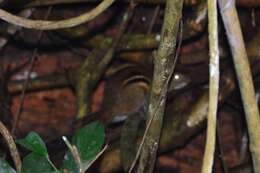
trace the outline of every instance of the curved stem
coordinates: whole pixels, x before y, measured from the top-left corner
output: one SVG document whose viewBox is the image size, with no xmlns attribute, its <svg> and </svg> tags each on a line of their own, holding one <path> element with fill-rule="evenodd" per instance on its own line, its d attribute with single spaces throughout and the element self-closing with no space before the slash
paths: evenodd
<svg viewBox="0 0 260 173">
<path fill-rule="evenodd" d="M 5 21 L 9 23 L 27 28 L 33 29 L 44 30 L 52 30 L 57 29 L 68 28 L 76 26 L 89 21 L 93 19 L 104 11 L 109 7 L 116 1 L 114 0 L 103 0 L 97 7 L 93 9 L 89 12 L 87 12 L 79 16 L 73 18 L 57 21 L 55 21 L 33 20 L 24 18 L 11 14 L 4 10 L 0 9 L 0 18 Z"/>
</svg>

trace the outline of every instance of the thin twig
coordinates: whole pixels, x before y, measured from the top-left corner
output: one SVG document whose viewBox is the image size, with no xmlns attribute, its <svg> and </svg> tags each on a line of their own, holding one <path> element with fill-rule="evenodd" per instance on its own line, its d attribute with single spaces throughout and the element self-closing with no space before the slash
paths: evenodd
<svg viewBox="0 0 260 173">
<path fill-rule="evenodd" d="M 151 34 L 156 20 L 160 11 L 160 5 L 157 5 L 154 11 L 154 13 L 152 17 L 151 21 L 149 25 L 147 33 L 150 34 Z"/>
<path fill-rule="evenodd" d="M 68 19 L 56 21 L 37 20 L 33 20 L 24 18 L 11 14 L 8 12 L 2 9 L 0 9 L 0 18 L 5 21 L 9 23 L 27 28 L 33 29 L 44 30 L 50 30 L 68 28 L 76 26 L 89 21 L 93 19 L 104 11 L 109 7 L 116 1 L 114 0 L 103 0 L 99 5 L 90 11 L 83 14 L 79 16 Z"/>
<path fill-rule="evenodd" d="M 43 32 L 44 31 L 40 31 L 38 37 L 37 42 L 37 46 L 33 51 L 32 55 L 30 59 L 30 64 L 28 73 L 26 77 L 26 79 L 23 85 L 22 92 L 20 98 L 20 103 L 17 111 L 14 117 L 14 122 L 11 131 L 11 132 L 13 135 L 18 125 L 23 110 L 24 102 L 26 94 L 26 90 L 30 82 L 30 77 L 31 73 L 33 70 L 35 64 L 36 58 L 38 54 L 38 48 L 40 44 L 42 38 Z M 51 12 L 52 8 L 52 7 L 53 6 L 49 7 L 47 12 L 45 16 L 46 20 L 47 19 Z"/>
<path fill-rule="evenodd" d="M 46 158 L 49 163 L 51 166 L 55 171 L 55 173 L 59 171 L 58 170 L 51 160 L 50 159 L 50 158 L 47 154 Z"/>
</svg>

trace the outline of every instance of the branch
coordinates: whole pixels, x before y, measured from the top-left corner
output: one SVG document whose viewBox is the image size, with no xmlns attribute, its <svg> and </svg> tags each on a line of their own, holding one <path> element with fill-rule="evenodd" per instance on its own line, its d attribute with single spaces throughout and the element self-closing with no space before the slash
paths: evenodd
<svg viewBox="0 0 260 173">
<path fill-rule="evenodd" d="M 13 15 L 4 10 L 0 9 L 0 18 L 5 21 L 9 23 L 27 28 L 33 29 L 44 30 L 52 30 L 57 29 L 68 28 L 76 26 L 89 21 L 93 19 L 100 14 L 110 6 L 112 5 L 115 0 L 103 0 L 98 6 L 89 12 L 87 12 L 77 17 L 72 18 L 58 21 L 50 21 L 36 20 L 32 20 Z"/>
<path fill-rule="evenodd" d="M 137 172 L 140 173 L 148 172 L 149 173 L 153 172 L 154 165 L 156 158 L 159 141 L 162 128 L 164 114 L 165 108 L 165 104 L 168 84 L 174 69 L 174 59 L 171 57 L 174 53 L 176 46 L 177 35 L 179 28 L 180 19 L 182 15 L 183 0 L 167 0 L 166 3 L 165 15 L 161 37 L 162 38 L 159 47 L 156 57 L 154 59 L 154 73 L 151 91 L 150 100 L 147 118 L 147 126 L 146 128 L 147 134 L 145 133 L 144 137 L 144 141 L 142 149 L 140 158 L 140 162 L 138 166 Z M 133 167 L 131 166 L 130 172 Z"/>
<path fill-rule="evenodd" d="M 250 139 L 250 150 L 252 154 L 252 158 L 254 167 L 254 172 L 259 173 L 260 171 L 260 147 L 259 149 L 260 143 L 260 121 L 259 112 L 255 97 L 255 94 L 251 72 L 246 51 L 242 34 L 238 17 L 234 2 L 233 0 L 220 0 L 218 1 L 221 12 L 222 17 L 230 46 L 233 57 L 233 59 L 238 80 L 244 108 L 246 117 L 248 130 Z"/>
<path fill-rule="evenodd" d="M 208 0 L 208 29 L 209 35 L 210 69 L 210 77 L 209 100 L 208 118 L 207 125 L 207 131 L 206 146 L 203 161 L 202 169 L 201 173 L 211 173 L 214 160 L 215 147 L 216 139 L 216 124 L 217 110 L 218 102 L 219 80 L 219 59 L 218 36 L 218 30 L 217 7 L 217 1 L 215 0 Z"/>
</svg>

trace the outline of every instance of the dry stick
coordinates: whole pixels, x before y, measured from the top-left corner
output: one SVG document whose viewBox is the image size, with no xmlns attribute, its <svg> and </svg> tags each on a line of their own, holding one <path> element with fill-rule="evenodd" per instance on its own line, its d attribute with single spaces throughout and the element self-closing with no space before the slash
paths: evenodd
<svg viewBox="0 0 260 173">
<path fill-rule="evenodd" d="M 26 92 L 26 90 L 29 84 L 30 80 L 30 76 L 35 64 L 36 59 L 38 52 L 38 47 L 34 49 L 32 55 L 30 59 L 30 64 L 29 71 L 26 77 L 26 79 L 24 83 L 22 88 L 22 92 L 20 98 L 20 103 L 17 111 L 15 116 L 14 117 L 14 122 L 11 131 L 12 134 L 14 134 L 20 120 L 23 109 L 24 103 Z M 40 31 L 39 35 L 38 36 L 37 42 L 37 46 L 39 46 L 42 37 L 43 31 Z M 52 9 L 52 7 L 49 7 L 47 12 L 45 16 L 46 19 L 49 15 Z"/>
<path fill-rule="evenodd" d="M 145 141 L 145 139 L 152 123 L 154 118 L 154 116 L 153 115 L 150 120 L 148 122 L 145 128 L 144 134 L 143 135 L 142 140 L 139 146 L 134 159 L 128 172 L 129 173 L 131 173 L 133 170 L 137 162 L 139 157 Z M 178 48 L 176 52 L 172 68 L 169 76 L 166 83 L 168 85 L 171 79 L 174 72 L 175 67 L 177 62 L 177 59 L 179 55 L 181 50 L 182 38 L 183 23 L 181 20 L 180 25 L 180 29 L 179 36 L 178 40 L 179 40 Z M 155 115 L 157 112 L 160 105 L 158 104 L 155 110 L 156 110 L 154 114 Z M 169 87 L 165 85 L 164 92 L 167 92 L 167 89 L 165 89 Z M 164 99 L 163 96 L 159 99 L 161 100 Z"/>
<path fill-rule="evenodd" d="M 233 57 L 233 59 L 238 80 L 244 108 L 246 117 L 250 141 L 250 151 L 251 151 L 254 168 L 254 173 L 260 173 L 260 130 L 260 121 L 259 112 L 255 97 L 255 93 L 252 79 L 251 72 L 245 47 L 244 42 L 236 9 L 234 0 L 218 0 L 219 5 L 226 32 L 230 46 Z"/>
<path fill-rule="evenodd" d="M 208 22 L 209 42 L 210 64 L 210 79 L 209 84 L 210 82 L 209 89 L 209 107 L 208 112 L 207 127 L 207 131 L 206 146 L 203 160 L 202 173 L 211 173 L 212 171 L 213 164 L 214 160 L 214 156 L 216 139 L 216 118 L 218 102 L 219 80 L 219 59 L 218 36 L 218 31 L 217 8 L 217 1 L 215 0 L 208 0 Z"/>
<path fill-rule="evenodd" d="M 56 21 L 36 20 L 32 20 L 13 15 L 4 10 L 0 9 L 0 18 L 5 21 L 9 23 L 27 28 L 33 29 L 44 30 L 52 30 L 57 29 L 68 28 L 76 26 L 89 21 L 93 19 L 104 11 L 109 7 L 112 5 L 115 0 L 103 0 L 97 7 L 93 9 L 89 12 L 87 12 L 79 16 L 68 19 Z"/>
<path fill-rule="evenodd" d="M 149 25 L 147 33 L 150 34 L 151 34 L 155 23 L 157 18 L 160 11 L 160 7 L 161 6 L 157 5 L 154 11 L 154 13 L 152 17 L 151 21 Z"/>
<path fill-rule="evenodd" d="M 20 156 L 15 143 L 13 138 L 11 134 L 2 122 L 0 120 L 0 132 L 1 134 L 4 138 L 8 146 L 13 160 L 16 168 L 17 172 L 20 173 L 22 164 Z"/>
<path fill-rule="evenodd" d="M 152 116 L 150 120 L 148 122 L 146 126 L 145 131 L 143 135 L 142 139 L 137 151 L 134 159 L 132 163 L 130 168 L 129 169 L 128 173 L 131 173 L 133 170 L 137 162 L 139 157 L 145 141 L 145 139 L 155 116 Z M 169 83 L 174 72 L 175 67 L 177 62 L 177 59 L 179 55 L 181 49 L 182 37 L 182 30 L 183 24 L 184 23 L 180 22 L 180 32 L 178 40 L 179 40 L 178 48 L 176 52 L 174 62 L 169 76 L 166 83 L 168 84 L 166 86 L 165 84 L 164 92 L 167 92 L 167 89 L 165 89 L 169 86 L 167 86 Z M 157 104 L 156 108 L 154 109 L 156 110 L 154 114 L 157 114 L 158 109 L 160 105 L 161 104 Z M 164 100 L 164 96 L 161 96 L 160 101 L 160 103 L 163 98 Z"/>
<path fill-rule="evenodd" d="M 155 60 L 154 77 L 152 85 L 148 114 L 147 118 L 148 118 L 147 124 L 144 136 L 140 145 L 136 156 L 133 162 L 129 171 L 130 172 L 132 171 L 137 161 L 141 149 L 141 155 L 140 162 L 138 166 L 138 172 L 152 172 L 154 167 L 158 146 L 162 125 L 163 118 L 165 106 L 165 101 L 167 93 L 167 86 L 173 73 L 173 68 L 175 61 L 171 59 L 173 53 L 175 49 L 176 43 L 176 37 L 179 27 L 179 23 L 181 16 L 183 1 L 168 0 L 166 4 L 165 17 L 162 32 L 162 40 L 159 47 Z"/>
</svg>

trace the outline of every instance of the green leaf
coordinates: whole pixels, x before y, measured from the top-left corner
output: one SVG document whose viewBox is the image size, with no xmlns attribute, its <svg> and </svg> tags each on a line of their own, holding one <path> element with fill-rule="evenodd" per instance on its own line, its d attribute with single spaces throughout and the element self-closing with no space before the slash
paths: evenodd
<svg viewBox="0 0 260 173">
<path fill-rule="evenodd" d="M 55 172 L 51 165 L 48 161 L 46 157 L 33 152 L 29 154 L 23 159 L 23 161 L 21 173 L 53 173 Z"/>
<path fill-rule="evenodd" d="M 104 142 L 105 136 L 104 127 L 102 123 L 98 122 L 93 122 L 76 131 L 72 139 L 72 144 L 76 146 L 80 154 L 81 160 L 83 165 L 87 165 L 87 163 L 91 161 L 100 151 Z M 62 167 L 74 173 L 78 173 L 78 168 L 72 155 L 70 151 L 68 151 L 65 155 L 63 162 L 63 166 Z"/>
<path fill-rule="evenodd" d="M 69 152 L 65 152 L 67 153 L 65 154 L 62 166 L 62 168 L 67 170 L 73 173 L 78 173 L 78 171 L 79 171 L 74 159 L 70 151 L 67 151 Z"/>
<path fill-rule="evenodd" d="M 39 135 L 35 132 L 31 132 L 23 139 L 17 140 L 17 144 L 18 143 L 29 150 L 30 150 L 40 155 L 44 156 L 48 156 L 47 148 L 46 148 L 45 144 Z"/>
<path fill-rule="evenodd" d="M 3 173 L 16 173 L 16 172 L 8 163 L 8 162 L 3 159 L 0 158 L 0 172 Z"/>
<path fill-rule="evenodd" d="M 76 146 L 80 154 L 80 156 L 83 162 L 84 164 L 84 162 L 92 160 L 98 154 L 101 149 L 103 144 L 104 144 L 105 135 L 104 128 L 103 124 L 99 122 L 93 122 L 76 131 L 72 139 L 72 144 Z"/>
</svg>

